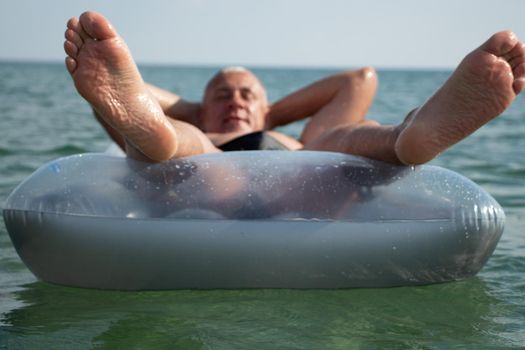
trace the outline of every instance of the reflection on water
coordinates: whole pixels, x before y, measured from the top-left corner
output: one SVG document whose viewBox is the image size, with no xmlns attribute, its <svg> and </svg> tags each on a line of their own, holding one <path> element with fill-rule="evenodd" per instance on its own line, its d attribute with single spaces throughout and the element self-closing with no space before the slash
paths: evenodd
<svg viewBox="0 0 525 350">
<path fill-rule="evenodd" d="M 9 337 L 9 346 L 15 348 L 70 349 L 73 344 L 75 348 L 136 348 L 147 349 L 172 348 L 190 349 L 211 348 L 217 349 L 246 348 L 255 345 L 261 348 L 271 348 L 277 344 L 282 348 L 326 348 L 343 349 L 367 347 L 380 348 L 420 348 L 432 344 L 446 346 L 450 344 L 486 347 L 502 345 L 493 318 L 493 310 L 503 307 L 502 302 L 491 295 L 490 289 L 478 277 L 467 281 L 413 288 L 339 290 L 236 290 L 143 292 L 116 292 L 79 289 L 56 286 L 39 282 L 27 285 L 13 295 L 22 306 L 15 308 L 4 315 L 2 331 L 9 327 L 18 330 Z"/>
</svg>

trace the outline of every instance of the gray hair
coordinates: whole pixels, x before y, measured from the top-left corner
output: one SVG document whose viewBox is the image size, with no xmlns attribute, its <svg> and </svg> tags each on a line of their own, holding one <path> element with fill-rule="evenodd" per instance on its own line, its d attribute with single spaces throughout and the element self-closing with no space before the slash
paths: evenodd
<svg viewBox="0 0 525 350">
<path fill-rule="evenodd" d="M 221 69 L 218 73 L 219 74 L 233 73 L 240 72 L 250 72 L 248 69 L 242 66 L 228 66 L 230 67 L 225 67 Z"/>
</svg>

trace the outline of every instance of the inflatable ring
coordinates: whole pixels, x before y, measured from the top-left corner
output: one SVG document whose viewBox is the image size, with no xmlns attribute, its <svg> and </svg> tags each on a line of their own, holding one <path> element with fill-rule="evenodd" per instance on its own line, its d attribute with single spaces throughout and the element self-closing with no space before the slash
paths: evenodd
<svg viewBox="0 0 525 350">
<path fill-rule="evenodd" d="M 155 164 L 145 163 L 106 154 L 82 154 L 59 159 L 43 166 L 17 187 L 8 199 L 4 211 L 5 223 L 15 248 L 26 265 L 41 280 L 64 285 L 107 289 L 144 290 L 187 288 L 328 288 L 383 287 L 426 284 L 462 279 L 476 274 L 490 257 L 503 231 L 505 216 L 500 206 L 491 196 L 471 181 L 451 171 L 435 166 L 401 167 L 350 155 L 324 152 L 253 151 L 202 155 Z"/>
</svg>

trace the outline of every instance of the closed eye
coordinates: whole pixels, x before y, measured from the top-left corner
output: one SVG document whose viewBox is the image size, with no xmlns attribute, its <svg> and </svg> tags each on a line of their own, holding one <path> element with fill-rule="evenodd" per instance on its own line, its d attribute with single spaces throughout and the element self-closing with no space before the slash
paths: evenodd
<svg viewBox="0 0 525 350">
<path fill-rule="evenodd" d="M 222 99 L 226 99 L 231 98 L 232 94 L 231 90 L 225 88 L 221 88 L 216 90 L 214 96 L 215 98 L 220 100 Z"/>
<path fill-rule="evenodd" d="M 257 97 L 256 96 L 251 89 L 247 88 L 243 88 L 242 90 L 241 88 L 241 96 L 246 100 L 253 100 Z"/>
</svg>

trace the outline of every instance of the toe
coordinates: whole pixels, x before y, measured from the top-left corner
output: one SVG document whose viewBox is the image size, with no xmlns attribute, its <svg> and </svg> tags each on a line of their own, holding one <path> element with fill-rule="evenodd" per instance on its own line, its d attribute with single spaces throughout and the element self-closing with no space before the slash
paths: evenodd
<svg viewBox="0 0 525 350">
<path fill-rule="evenodd" d="M 521 61 L 520 64 L 513 66 L 513 74 L 515 78 L 516 79 L 525 77 L 525 62 Z"/>
<path fill-rule="evenodd" d="M 509 53 L 504 56 L 504 57 L 509 63 L 513 69 L 513 70 L 518 66 L 525 62 L 525 46 L 523 43 L 519 42 Z"/>
<path fill-rule="evenodd" d="M 75 44 L 70 41 L 66 40 L 64 43 L 64 50 L 69 57 L 75 58 L 77 57 L 78 49 L 78 48 Z"/>
<path fill-rule="evenodd" d="M 89 38 L 88 34 L 85 32 L 81 25 L 79 21 L 75 16 L 68 21 L 67 26 L 68 29 L 71 30 L 76 33 L 80 37 L 82 41 L 84 41 Z"/>
<path fill-rule="evenodd" d="M 508 54 L 515 48 L 519 41 L 517 37 L 513 32 L 509 31 L 503 31 L 495 34 L 486 41 L 480 48 L 484 50 L 497 56 L 504 56 Z"/>
<path fill-rule="evenodd" d="M 67 29 L 65 33 L 65 39 L 69 41 L 76 45 L 78 48 L 82 47 L 83 43 L 83 41 L 79 34 L 76 32 L 70 29 Z"/>
<path fill-rule="evenodd" d="M 69 19 L 67 23 L 67 28 L 74 30 L 76 30 L 77 27 L 78 29 L 78 19 L 75 17 L 73 17 Z"/>
<path fill-rule="evenodd" d="M 85 32 L 91 37 L 97 40 L 103 40 L 112 38 L 117 36 L 117 34 L 113 28 L 108 20 L 103 16 L 95 12 L 84 12 L 80 17 L 79 22 Z"/>
<path fill-rule="evenodd" d="M 66 57 L 65 62 L 67 69 L 71 75 L 76 70 L 77 64 L 76 60 L 70 57 Z"/>
<path fill-rule="evenodd" d="M 506 58 L 511 59 L 516 57 L 523 56 L 525 52 L 525 46 L 521 41 L 517 40 L 515 44 L 505 55 Z"/>
<path fill-rule="evenodd" d="M 516 94 L 518 94 L 524 90 L 525 88 L 525 78 L 521 77 L 521 78 L 516 79 L 513 84 L 513 89 Z"/>
</svg>

